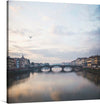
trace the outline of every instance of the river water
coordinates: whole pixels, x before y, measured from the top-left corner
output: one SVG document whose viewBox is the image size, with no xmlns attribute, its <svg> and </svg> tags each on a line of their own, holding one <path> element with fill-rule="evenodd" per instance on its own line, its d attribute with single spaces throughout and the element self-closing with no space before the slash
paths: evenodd
<svg viewBox="0 0 100 104">
<path fill-rule="evenodd" d="M 18 74 L 9 76 L 8 83 L 8 92 L 7 99 L 8 97 L 8 102 L 14 103 L 25 102 L 32 102 L 57 101 L 77 100 L 96 99 L 100 99 L 100 75 L 94 74 L 87 72 L 83 71 L 77 72 L 71 72 L 67 73 L 67 72 L 63 73 L 59 72 L 62 69 L 58 68 L 53 68 L 53 72 L 49 72 L 45 71 L 40 73 L 36 72 L 29 72 L 21 74 Z M 65 70 L 67 71 L 67 69 Z"/>
</svg>

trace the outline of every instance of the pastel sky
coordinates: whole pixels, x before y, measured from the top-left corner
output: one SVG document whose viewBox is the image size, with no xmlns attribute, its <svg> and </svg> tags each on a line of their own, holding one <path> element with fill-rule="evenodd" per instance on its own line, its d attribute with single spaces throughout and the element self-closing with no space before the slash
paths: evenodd
<svg viewBox="0 0 100 104">
<path fill-rule="evenodd" d="M 57 3 L 34 2 L 24 1 L 9 1 L 8 6 L 9 11 L 8 22 L 9 23 L 8 32 L 9 37 L 8 38 L 9 49 L 8 50 L 9 56 L 14 57 L 21 57 L 22 53 L 27 58 L 29 58 L 31 62 L 39 62 L 46 63 L 44 62 L 54 63 L 69 62 L 79 57 L 88 57 L 92 55 L 100 55 L 100 5 L 95 5 L 77 4 Z"/>
</svg>

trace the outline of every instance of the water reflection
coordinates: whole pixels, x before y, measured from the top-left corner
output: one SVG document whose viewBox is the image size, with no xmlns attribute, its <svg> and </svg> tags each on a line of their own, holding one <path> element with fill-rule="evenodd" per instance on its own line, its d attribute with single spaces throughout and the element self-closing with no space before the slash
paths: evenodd
<svg viewBox="0 0 100 104">
<path fill-rule="evenodd" d="M 100 87 L 100 75 L 99 74 L 95 74 L 84 71 L 80 72 L 77 72 L 77 76 L 78 75 L 83 77 L 86 78 L 97 85 L 99 85 Z"/>
<path fill-rule="evenodd" d="M 84 71 L 80 72 L 74 73 L 76 72 L 68 73 L 54 73 L 56 74 L 50 73 L 34 73 L 30 72 L 22 74 L 17 74 L 13 76 L 10 75 L 9 77 L 8 84 L 9 82 L 8 91 L 8 101 L 11 102 L 23 102 L 46 101 L 54 101 L 65 100 L 90 99 L 99 99 L 100 97 L 100 76 L 96 74 L 89 73 Z M 54 70 L 58 71 L 57 67 L 56 69 L 53 69 L 54 72 Z"/>
<path fill-rule="evenodd" d="M 27 80 L 28 80 L 29 76 L 30 76 L 30 72 L 26 72 L 28 73 L 18 74 L 13 74 L 15 75 L 11 74 L 8 74 L 8 79 L 7 77 L 8 81 L 8 84 L 7 82 L 8 87 L 9 87 L 16 83 L 16 84 L 20 82 L 22 83 L 23 82 Z M 32 73 L 32 72 L 31 71 L 31 73 Z"/>
</svg>

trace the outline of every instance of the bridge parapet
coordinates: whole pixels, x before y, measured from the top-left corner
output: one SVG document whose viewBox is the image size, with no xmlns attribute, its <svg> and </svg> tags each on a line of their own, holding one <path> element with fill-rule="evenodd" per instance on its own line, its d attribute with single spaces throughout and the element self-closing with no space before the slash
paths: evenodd
<svg viewBox="0 0 100 104">
<path fill-rule="evenodd" d="M 72 67 L 73 68 L 77 67 L 81 67 L 83 66 L 75 65 L 45 65 L 43 66 L 36 66 L 38 67 L 33 66 L 32 68 L 40 68 L 49 67 L 47 68 L 59 67 L 63 68 L 68 67 Z"/>
</svg>

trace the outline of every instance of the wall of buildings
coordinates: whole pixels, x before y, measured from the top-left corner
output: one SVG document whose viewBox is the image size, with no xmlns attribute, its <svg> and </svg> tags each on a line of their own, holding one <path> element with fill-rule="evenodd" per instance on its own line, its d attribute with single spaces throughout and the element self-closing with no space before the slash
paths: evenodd
<svg viewBox="0 0 100 104">
<path fill-rule="evenodd" d="M 7 57 L 7 62 L 8 60 L 7 67 L 9 70 L 12 69 L 26 68 L 36 66 L 34 67 L 45 65 L 49 65 L 49 63 L 43 63 L 45 64 L 41 63 L 30 63 L 30 60 L 25 58 L 24 57 L 23 55 L 21 58 L 13 58 Z M 72 61 L 70 64 L 72 65 L 76 65 L 85 67 L 94 68 L 100 68 L 100 56 L 96 55 L 98 56 L 92 56 L 87 58 L 85 57 L 81 58 L 77 58 L 77 59 Z"/>
<path fill-rule="evenodd" d="M 8 57 L 7 58 L 7 63 L 8 61 L 7 66 L 8 69 L 12 69 L 16 68 L 16 64 L 15 59 Z"/>
<path fill-rule="evenodd" d="M 97 56 L 93 56 L 86 58 L 87 57 L 83 58 L 77 58 L 77 59 L 72 61 L 71 64 L 72 65 L 77 65 L 85 67 L 94 68 L 100 68 L 100 56 L 96 55 Z"/>
<path fill-rule="evenodd" d="M 88 58 L 87 61 L 87 65 L 88 67 L 92 67 L 97 68 L 98 67 L 99 69 L 100 65 L 100 56 L 92 56 Z"/>
<path fill-rule="evenodd" d="M 21 58 L 12 58 L 8 57 L 7 60 L 7 66 L 8 70 L 13 69 L 26 68 L 28 68 L 30 65 L 30 60 L 25 58 L 24 57 L 23 55 Z"/>
</svg>

